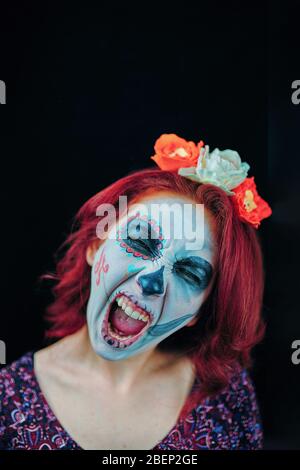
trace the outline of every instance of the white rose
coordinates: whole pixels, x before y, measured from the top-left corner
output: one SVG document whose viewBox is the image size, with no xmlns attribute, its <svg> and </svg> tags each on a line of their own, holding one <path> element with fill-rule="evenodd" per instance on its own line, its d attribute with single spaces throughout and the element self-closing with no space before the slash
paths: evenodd
<svg viewBox="0 0 300 470">
<path fill-rule="evenodd" d="M 209 152 L 209 147 L 208 145 L 201 149 L 197 164 L 198 167 L 180 168 L 177 173 L 194 181 L 212 184 L 221 188 L 228 194 L 235 194 L 230 190 L 236 187 L 245 180 L 250 167 L 247 162 L 242 162 L 238 152 L 229 149 L 221 151 L 217 148 L 210 153 Z"/>
</svg>

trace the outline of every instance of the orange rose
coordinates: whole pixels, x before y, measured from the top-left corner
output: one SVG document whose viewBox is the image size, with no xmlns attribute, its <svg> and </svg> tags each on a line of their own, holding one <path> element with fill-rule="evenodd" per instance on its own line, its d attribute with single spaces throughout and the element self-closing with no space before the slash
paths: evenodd
<svg viewBox="0 0 300 470">
<path fill-rule="evenodd" d="M 179 137 L 175 134 L 163 134 L 157 139 L 154 147 L 155 155 L 151 157 L 162 170 L 172 171 L 184 167 L 196 167 L 201 148 L 204 144 L 202 140 L 196 145 L 194 142 L 190 141 L 189 142 L 184 139 Z"/>
<path fill-rule="evenodd" d="M 254 181 L 254 177 L 250 177 L 252 178 L 247 178 L 238 186 L 232 190 L 235 193 L 234 200 L 239 216 L 239 218 L 251 224 L 257 229 L 260 224 L 261 220 L 270 216 L 272 212 L 271 208 L 266 201 L 259 196 L 256 189 L 256 185 Z"/>
</svg>

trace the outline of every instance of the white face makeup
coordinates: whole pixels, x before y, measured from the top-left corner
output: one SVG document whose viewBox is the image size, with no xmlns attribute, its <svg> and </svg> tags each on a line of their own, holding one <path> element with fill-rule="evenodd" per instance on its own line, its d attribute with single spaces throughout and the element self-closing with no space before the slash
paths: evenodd
<svg viewBox="0 0 300 470">
<path fill-rule="evenodd" d="M 204 239 L 195 234 L 192 250 L 187 242 L 192 240 L 186 238 L 185 233 L 195 232 L 195 221 L 200 212 L 200 207 L 188 199 L 175 195 L 158 194 L 141 199 L 145 212 L 129 206 L 128 217 L 120 217 L 116 239 L 107 238 L 100 246 L 95 255 L 91 272 L 91 291 L 87 309 L 87 323 L 92 347 L 99 356 L 109 360 L 121 360 L 140 353 L 156 345 L 169 336 L 189 323 L 197 314 L 206 296 L 213 273 L 213 263 L 215 250 L 212 229 L 207 212 L 202 219 Z M 154 220 L 149 216 L 151 204 L 175 204 L 183 208 L 187 204 L 191 204 L 192 211 L 182 210 L 183 237 L 177 238 L 172 227 L 175 221 L 171 219 L 171 228 L 166 226 L 167 221 L 162 217 Z M 168 234 L 167 240 L 164 233 Z"/>
</svg>

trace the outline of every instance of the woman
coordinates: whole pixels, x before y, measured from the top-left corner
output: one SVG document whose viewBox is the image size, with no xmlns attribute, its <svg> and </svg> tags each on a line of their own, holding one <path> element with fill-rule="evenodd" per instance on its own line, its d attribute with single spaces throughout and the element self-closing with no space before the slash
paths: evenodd
<svg viewBox="0 0 300 470">
<path fill-rule="evenodd" d="M 242 163 L 237 152 L 216 150 L 210 153 L 202 141 L 197 145 L 171 134 L 161 136 L 156 142 L 153 160 L 161 167 L 134 172 L 117 181 L 88 200 L 76 215 L 76 228 L 65 242 L 65 253 L 58 263 L 55 275 L 45 276 L 56 279 L 54 303 L 48 308 L 48 320 L 52 323 L 46 335 L 56 341 L 42 350 L 30 352 L 0 371 L 0 449 L 254 449 L 262 447 L 262 429 L 254 390 L 248 371 L 251 348 L 262 338 L 264 327 L 260 314 L 263 290 L 263 271 L 261 251 L 255 228 L 271 213 L 270 207 L 257 193 L 253 178 L 247 178 L 248 164 Z M 120 206 L 120 196 L 126 197 L 126 210 Z"/>
</svg>

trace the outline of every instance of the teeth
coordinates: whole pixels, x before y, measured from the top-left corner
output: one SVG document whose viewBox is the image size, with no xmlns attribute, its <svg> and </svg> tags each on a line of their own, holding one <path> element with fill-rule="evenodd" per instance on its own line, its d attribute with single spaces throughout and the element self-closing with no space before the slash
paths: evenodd
<svg viewBox="0 0 300 470">
<path fill-rule="evenodd" d="M 134 316 L 130 314 L 134 313 L 133 312 L 132 308 L 128 306 L 126 306 L 125 310 L 124 310 L 126 314 L 130 315 L 128 316 Z"/>
<path fill-rule="evenodd" d="M 130 316 L 135 319 L 138 319 L 140 314 L 136 311 L 133 311 L 131 315 Z M 126 310 L 125 312 L 127 313 Z"/>
<path fill-rule="evenodd" d="M 141 314 L 139 311 L 133 310 L 133 309 L 129 304 L 131 303 L 128 298 L 124 297 L 126 296 L 121 295 L 121 296 L 117 298 L 117 303 L 119 307 L 121 307 L 124 312 L 129 316 L 135 319 L 143 320 L 146 324 L 147 323 L 149 318 L 148 315 Z"/>
<path fill-rule="evenodd" d="M 147 323 L 148 322 L 148 318 L 145 316 L 139 313 L 139 315 L 138 319 L 143 321 Z M 137 311 L 136 313 L 138 313 Z"/>
</svg>

